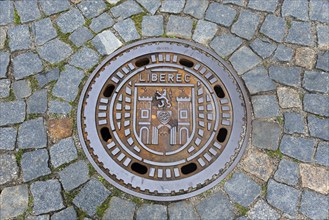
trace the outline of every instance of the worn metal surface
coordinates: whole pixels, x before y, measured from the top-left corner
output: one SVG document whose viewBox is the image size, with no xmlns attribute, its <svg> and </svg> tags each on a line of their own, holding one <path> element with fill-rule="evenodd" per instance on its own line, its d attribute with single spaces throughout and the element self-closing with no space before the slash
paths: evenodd
<svg viewBox="0 0 329 220">
<path fill-rule="evenodd" d="M 78 124 L 80 141 L 88 158 L 99 173 L 108 181 L 123 191 L 146 199 L 162 201 L 180 200 L 203 192 L 216 184 L 225 177 L 236 164 L 242 155 L 250 133 L 250 105 L 244 88 L 236 74 L 217 56 L 211 51 L 186 41 L 169 39 L 149 39 L 126 46 L 112 54 L 103 62 L 97 68 L 90 77 L 84 88 L 80 99 L 78 113 Z"/>
</svg>

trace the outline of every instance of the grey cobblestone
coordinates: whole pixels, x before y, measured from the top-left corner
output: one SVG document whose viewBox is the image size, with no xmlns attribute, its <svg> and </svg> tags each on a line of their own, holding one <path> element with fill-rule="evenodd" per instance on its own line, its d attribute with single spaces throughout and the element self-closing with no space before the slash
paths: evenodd
<svg viewBox="0 0 329 220">
<path fill-rule="evenodd" d="M 17 129 L 13 127 L 2 127 L 4 128 L 0 128 L 0 150 L 14 150 L 15 148 L 16 139 L 17 135 Z"/>
<path fill-rule="evenodd" d="M 262 39 L 257 38 L 250 45 L 253 50 L 260 56 L 264 59 L 267 58 L 272 55 L 275 50 L 276 50 L 277 46 L 269 41 L 265 40 L 260 40 Z"/>
<path fill-rule="evenodd" d="M 97 53 L 93 50 L 89 48 L 85 47 L 83 47 L 79 50 L 73 55 L 72 56 L 69 62 L 70 65 L 86 70 L 87 70 L 94 66 L 98 63 L 99 57 Z"/>
<path fill-rule="evenodd" d="M 306 162 L 310 162 L 312 161 L 312 157 L 314 150 L 315 142 L 314 140 L 300 137 L 295 137 L 288 135 L 284 135 L 281 141 L 280 148 L 281 152 L 286 155 L 294 158 L 301 161 Z"/>
<path fill-rule="evenodd" d="M 293 0 L 286 0 L 283 2 L 282 9 L 282 16 L 291 16 L 301 20 L 308 20 L 308 1 L 306 0 L 301 0 L 297 1 Z"/>
<path fill-rule="evenodd" d="M 62 14 L 56 19 L 56 23 L 59 27 L 62 32 L 65 33 L 70 33 L 72 32 L 81 26 L 85 23 L 85 19 L 77 9 L 73 9 L 69 11 Z"/>
<path fill-rule="evenodd" d="M 311 136 L 316 137 L 329 141 L 329 119 L 323 118 L 325 119 L 319 118 L 311 115 L 309 116 L 308 117 L 308 125 L 310 133 Z M 328 104 L 328 103 L 329 102 L 325 103 Z"/>
<path fill-rule="evenodd" d="M 207 21 L 201 20 L 200 19 L 197 23 L 192 39 L 197 42 L 203 44 L 207 44 L 215 35 L 218 29 L 216 24 Z"/>
<path fill-rule="evenodd" d="M 12 87 L 14 93 L 16 98 L 19 99 L 26 98 L 30 96 L 32 92 L 30 82 L 27 80 L 21 80 L 13 82 Z"/>
<path fill-rule="evenodd" d="M 85 27 L 81 27 L 76 30 L 70 35 L 69 40 L 71 40 L 75 45 L 79 47 L 85 43 L 87 41 L 93 38 L 93 34 L 88 30 L 89 29 Z"/>
<path fill-rule="evenodd" d="M 72 107 L 69 103 L 60 101 L 50 101 L 49 104 L 49 113 L 56 114 L 62 114 L 66 115 L 70 113 L 72 109 Z"/>
<path fill-rule="evenodd" d="M 157 15 L 155 16 L 143 16 L 142 25 L 142 35 L 145 36 L 159 36 L 163 35 L 164 31 L 163 22 L 163 16 L 161 15 Z"/>
<path fill-rule="evenodd" d="M 314 191 L 305 190 L 302 195 L 301 204 L 300 210 L 303 214 L 312 219 L 325 219 L 328 217 L 329 203 L 329 198 L 324 195 L 322 195 L 318 193 L 312 192 Z"/>
<path fill-rule="evenodd" d="M 245 46 L 243 46 L 234 53 L 229 59 L 231 63 L 239 75 L 240 75 L 248 71 L 258 65 L 261 61 L 261 60 L 252 50 Z"/>
<path fill-rule="evenodd" d="M 249 11 L 243 10 L 245 11 L 241 11 L 238 19 L 236 23 L 233 24 L 232 27 L 231 31 L 239 36 L 248 40 L 251 40 L 254 35 L 258 25 L 260 21 L 260 19 L 259 15 L 256 14 Z"/>
<path fill-rule="evenodd" d="M 107 28 L 111 27 L 114 23 L 114 21 L 108 13 L 104 13 L 99 16 L 93 19 L 89 27 L 90 27 L 90 29 L 97 33 Z"/>
<path fill-rule="evenodd" d="M 280 61 L 284 61 L 287 62 L 291 61 L 292 58 L 294 53 L 293 49 L 290 48 L 280 44 L 277 48 L 275 52 L 274 57 L 275 58 Z"/>
<path fill-rule="evenodd" d="M 305 131 L 305 127 L 304 118 L 302 114 L 297 112 L 285 112 L 284 115 L 284 132 L 289 134 L 298 133 L 303 134 Z"/>
<path fill-rule="evenodd" d="M 68 163 L 76 159 L 77 157 L 77 150 L 76 150 L 74 142 L 72 138 L 67 138 L 60 141 L 56 144 L 55 144 L 50 148 L 50 152 L 51 164 L 56 168 L 66 163 Z"/>
<path fill-rule="evenodd" d="M 26 1 L 16 1 L 15 3 L 15 7 L 17 11 L 20 18 L 21 22 L 25 23 L 26 22 L 33 21 L 41 17 L 40 11 L 39 11 L 37 3 L 37 0 L 28 0 L 30 1 L 24 0 Z"/>
<path fill-rule="evenodd" d="M 40 214 L 47 213 L 52 211 L 56 211 L 61 209 L 64 208 L 63 200 L 61 194 L 61 188 L 60 183 L 56 180 L 49 180 L 47 181 L 41 181 L 35 182 L 31 184 L 31 190 L 33 197 L 34 206 L 33 207 L 33 213 L 37 215 Z"/>
<path fill-rule="evenodd" d="M 13 51 L 21 50 L 26 49 L 30 49 L 32 45 L 31 35 L 30 34 L 29 27 L 26 25 L 18 25 L 20 26 L 15 26 L 8 29 L 9 45 L 10 50 Z"/>
<path fill-rule="evenodd" d="M 78 161 L 66 167 L 66 168 L 59 172 L 60 180 L 62 184 L 65 191 L 70 191 L 78 187 L 89 180 L 89 172 L 88 165 L 83 161 Z"/>
<path fill-rule="evenodd" d="M 266 197 L 268 202 L 275 207 L 288 214 L 294 216 L 297 214 L 297 208 L 298 202 L 301 192 L 298 190 L 292 187 L 270 180 L 268 184 L 267 196 Z"/>
<path fill-rule="evenodd" d="M 0 78 L 6 78 L 8 65 L 9 65 L 10 57 L 9 53 L 2 51 L 0 51 Z"/>
<path fill-rule="evenodd" d="M 51 173 L 51 171 L 48 166 L 49 157 L 48 153 L 46 149 L 39 149 L 41 150 L 36 150 L 31 152 L 27 152 L 22 155 L 21 163 L 21 167 L 23 175 L 23 178 L 24 182 L 27 182 L 35 179 L 39 177 L 47 175 Z"/>
<path fill-rule="evenodd" d="M 5 98 L 9 96 L 10 94 L 10 86 L 11 84 L 9 79 L 3 79 L 1 80 L 0 81 L 0 98 Z"/>
<path fill-rule="evenodd" d="M 273 15 L 268 15 L 263 23 L 261 27 L 260 32 L 264 34 L 273 40 L 281 43 L 285 35 L 286 29 L 286 23 L 284 19 L 280 17 L 277 17 Z"/>
<path fill-rule="evenodd" d="M 262 11 L 270 12 L 274 12 L 275 11 L 278 4 L 278 0 L 270 0 L 266 1 L 258 0 L 250 0 L 248 6 L 250 8 Z"/>
<path fill-rule="evenodd" d="M 259 200 L 248 212 L 248 214 L 247 214 L 250 219 L 266 219 L 277 220 L 280 218 L 280 214 L 274 209 L 270 206 L 263 200 Z"/>
<path fill-rule="evenodd" d="M 80 9 L 84 16 L 88 18 L 92 18 L 97 16 L 101 14 L 106 8 L 106 6 L 103 0 L 95 0 L 91 1 L 87 0 L 83 0 L 79 5 L 78 3 L 78 8 Z"/>
<path fill-rule="evenodd" d="M 38 86 L 41 88 L 48 84 L 49 83 L 58 79 L 59 77 L 59 69 L 57 68 L 50 70 L 44 73 L 39 73 L 41 74 L 36 75 L 36 79 L 38 82 Z"/>
<path fill-rule="evenodd" d="M 109 208 L 105 211 L 104 218 L 105 219 L 133 219 L 136 206 L 136 204 L 130 201 L 122 199 L 118 197 L 112 197 L 110 202 L 109 204 Z"/>
<path fill-rule="evenodd" d="M 19 185 L 15 186 L 9 187 L 4 188 L 0 195 L 0 204 L 1 210 L 0 215 L 0 219 L 10 219 L 18 216 L 24 214 L 28 207 L 28 189 L 27 185 Z"/>
<path fill-rule="evenodd" d="M 164 0 L 163 2 L 162 0 L 162 5 L 160 9 L 161 12 L 174 13 L 180 13 L 183 9 L 185 4 L 185 0 Z"/>
<path fill-rule="evenodd" d="M 311 113 L 317 114 L 323 116 L 329 117 L 329 110 L 328 105 L 329 101 L 329 97 L 325 95 L 315 94 L 305 94 L 304 97 L 303 102 L 304 106 L 304 110 Z"/>
<path fill-rule="evenodd" d="M 25 103 L 22 101 L 14 101 L 10 102 L 3 102 L 1 103 L 0 114 L 0 126 L 1 126 L 20 123 L 24 121 L 25 117 Z"/>
<path fill-rule="evenodd" d="M 254 113 L 256 118 L 268 118 L 275 117 L 279 116 L 279 106 L 275 96 L 271 95 L 259 95 L 257 96 L 253 96 L 252 99 L 252 104 L 254 108 Z"/>
<path fill-rule="evenodd" d="M 216 37 L 211 41 L 210 46 L 213 50 L 222 57 L 224 58 L 228 56 L 232 53 L 242 44 L 242 40 L 241 39 L 230 34 L 223 34 L 221 35 Z"/>
<path fill-rule="evenodd" d="M 56 38 L 56 39 L 50 41 L 45 44 L 41 47 L 37 49 L 38 52 L 41 58 L 53 64 L 56 63 L 57 63 L 62 61 L 72 54 L 73 51 L 72 50 L 69 45 L 63 42 Z"/>
<path fill-rule="evenodd" d="M 193 207 L 193 205 L 187 202 L 183 201 L 179 202 L 171 203 L 168 207 L 168 211 L 169 219 L 174 220 L 179 220 L 184 219 L 195 220 L 199 219 L 198 216 L 198 215 Z"/>
<path fill-rule="evenodd" d="M 72 205 L 71 207 L 69 207 L 56 213 L 51 216 L 51 220 L 76 220 L 77 218 L 77 214 L 74 208 L 73 207 Z"/>
<path fill-rule="evenodd" d="M 231 25 L 236 16 L 237 12 L 233 8 L 229 7 L 231 6 L 223 5 L 215 2 L 210 4 L 206 12 L 205 19 L 223 26 L 227 27 Z"/>
<path fill-rule="evenodd" d="M 18 140 L 17 138 L 18 147 L 22 149 L 33 148 L 43 148 L 47 146 L 47 136 L 43 121 L 43 118 L 38 118 L 36 119 L 30 120 L 23 122 L 19 128 L 18 133 Z"/>
<path fill-rule="evenodd" d="M 0 185 L 5 184 L 12 181 L 17 179 L 19 174 L 19 168 L 18 168 L 15 156 L 12 154 L 1 154 L 0 157 Z M 1 201 L 0 203 L 1 205 Z"/>
<path fill-rule="evenodd" d="M 300 177 L 299 172 L 299 168 L 297 163 L 284 159 L 282 159 L 279 164 L 278 169 L 275 173 L 274 178 L 276 181 L 288 184 L 289 185 L 295 186 L 298 182 Z"/>
<path fill-rule="evenodd" d="M 289 32 L 286 39 L 286 42 L 308 46 L 313 46 L 314 44 L 314 37 L 311 33 L 311 24 L 309 23 L 303 22 L 293 21 L 289 30 Z"/>
<path fill-rule="evenodd" d="M 329 162 L 328 158 L 329 152 L 329 143 L 327 142 L 320 142 L 318 145 L 316 153 L 315 158 L 316 163 L 329 167 Z"/>
<path fill-rule="evenodd" d="M 45 89 L 43 90 L 41 90 L 34 92 L 32 96 L 30 96 L 26 103 L 27 103 L 27 113 L 30 114 L 41 113 L 45 113 L 47 110 L 47 90 Z"/>
<path fill-rule="evenodd" d="M 0 25 L 6 25 L 13 22 L 14 18 L 14 9 L 13 2 L 9 1 L 0 1 Z"/>
<path fill-rule="evenodd" d="M 253 146 L 255 146 L 259 148 L 271 150 L 277 150 L 279 146 L 279 140 L 282 132 L 280 127 L 278 123 L 262 121 L 258 120 L 254 120 L 252 123 L 253 128 L 252 131 L 252 142 Z M 267 134 L 272 134 L 270 135 Z"/>
<path fill-rule="evenodd" d="M 125 19 L 132 16 L 133 15 L 143 12 L 142 8 L 134 1 L 130 0 L 128 0 L 112 8 L 111 7 L 111 12 L 114 17 L 117 18 Z"/>
<path fill-rule="evenodd" d="M 161 1 L 159 0 L 137 0 L 137 2 L 143 6 L 147 11 L 153 15 L 155 14 L 158 9 L 161 5 Z"/>
<path fill-rule="evenodd" d="M 55 28 L 54 28 L 50 19 L 51 18 L 45 18 L 34 23 L 33 28 L 33 33 L 35 36 L 35 41 L 37 45 L 42 45 L 52 39 L 56 37 L 57 35 Z"/>
<path fill-rule="evenodd" d="M 238 203 L 243 206 L 247 207 L 248 206 L 260 195 L 261 191 L 261 187 L 249 177 L 242 173 L 235 173 L 232 177 L 232 178 L 227 181 L 224 186 L 225 191 L 227 192 L 229 196 L 234 202 Z"/>
<path fill-rule="evenodd" d="M 26 110 L 25 102 L 23 101 L 14 101 L 10 102 L 0 102 L 0 126 L 4 126 L 7 125 L 20 123 L 24 121 L 25 117 L 25 108 Z"/>
<path fill-rule="evenodd" d="M 121 21 L 120 21 L 113 26 L 114 28 L 119 34 L 123 39 L 126 42 L 138 39 L 140 38 L 140 36 L 136 29 L 134 21 L 132 19 L 128 18 L 128 19 Z"/>
<path fill-rule="evenodd" d="M 190 15 L 198 19 L 202 19 L 206 10 L 208 6 L 209 2 L 208 0 L 201 0 L 197 1 L 193 0 L 187 0 L 185 5 L 184 12 L 185 13 Z"/>
<path fill-rule="evenodd" d="M 329 17 L 328 12 L 329 6 L 329 2 L 325 0 L 310 0 L 310 4 L 309 5 L 310 9 L 309 13 L 310 15 L 310 19 L 312 20 L 329 23 Z"/>
<path fill-rule="evenodd" d="M 60 76 L 52 91 L 54 95 L 63 99 L 67 101 L 73 101 L 76 97 L 78 93 L 78 87 L 80 83 L 84 76 L 83 72 L 69 65 L 66 65 L 64 71 L 60 73 Z"/>
<path fill-rule="evenodd" d="M 225 195 L 221 192 L 219 192 L 203 200 L 196 205 L 196 209 L 201 219 L 233 219 L 234 217 L 233 207 L 230 202 L 227 196 Z"/>
<path fill-rule="evenodd" d="M 281 84 L 291 86 L 299 87 L 301 84 L 301 69 L 297 67 L 287 67 L 275 66 L 271 66 L 269 69 L 269 76 L 275 81 L 276 81 Z"/>
<path fill-rule="evenodd" d="M 316 65 L 316 68 L 319 69 L 326 71 L 329 71 L 329 61 L 328 63 L 329 57 L 329 53 L 328 51 L 323 53 L 318 54 Z"/>
<path fill-rule="evenodd" d="M 37 54 L 31 52 L 27 52 L 19 55 L 17 57 L 13 58 L 13 73 L 16 80 L 19 79 L 21 79 L 34 74 L 42 71 L 43 67 L 42 68 L 42 63 L 40 59 L 37 55 Z M 30 64 L 33 63 L 33 65 Z"/>
<path fill-rule="evenodd" d="M 167 35 L 175 36 L 184 38 L 189 39 L 191 38 L 192 33 L 192 29 L 193 23 L 192 19 L 185 17 L 171 15 L 167 24 Z"/>
<path fill-rule="evenodd" d="M 149 219 L 166 220 L 167 218 L 167 207 L 163 205 L 153 204 L 144 204 L 137 210 L 136 215 L 136 220 L 140 220 Z"/>
<path fill-rule="evenodd" d="M 321 25 L 317 25 L 317 30 L 318 44 L 320 49 L 322 49 L 329 50 L 329 40 L 327 36 L 329 35 L 329 26 Z"/>
<path fill-rule="evenodd" d="M 56 1 L 50 0 L 41 0 L 43 1 L 39 1 L 39 3 L 43 11 L 46 15 L 50 15 L 58 13 L 69 9 L 70 7 L 69 1 L 67 0 Z"/>
<path fill-rule="evenodd" d="M 93 179 L 91 179 L 80 191 L 78 195 L 74 198 L 73 203 L 78 207 L 87 213 L 88 215 L 93 216 L 96 212 L 97 207 L 101 205 L 111 193 L 102 185 L 102 183 L 97 180 Z"/>
<path fill-rule="evenodd" d="M 121 41 L 109 30 L 107 30 L 100 33 L 92 40 L 93 44 L 99 53 L 103 55 L 108 55 L 110 54 L 122 45 Z"/>
<path fill-rule="evenodd" d="M 258 67 L 252 70 L 251 70 L 243 75 L 242 77 L 251 95 L 256 94 L 260 92 L 271 91 L 276 89 L 275 85 L 268 75 L 267 70 L 263 67 Z"/>
</svg>

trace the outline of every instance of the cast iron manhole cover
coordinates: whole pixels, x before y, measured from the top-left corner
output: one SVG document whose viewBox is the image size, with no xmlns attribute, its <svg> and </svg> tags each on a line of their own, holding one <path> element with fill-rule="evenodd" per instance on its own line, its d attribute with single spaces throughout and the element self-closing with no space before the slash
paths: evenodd
<svg viewBox="0 0 329 220">
<path fill-rule="evenodd" d="M 244 87 L 235 73 L 217 56 L 211 51 L 186 41 L 170 39 L 149 39 L 129 45 L 115 52 L 99 65 L 90 77 L 83 90 L 78 109 L 78 124 L 80 141 L 87 156 L 97 171 L 109 182 L 118 188 L 126 192 L 146 199 L 162 201 L 169 201 L 187 198 L 200 193 L 212 187 L 225 177 L 234 167 L 242 155 L 248 140 L 250 125 L 250 113 L 249 102 Z"/>
</svg>

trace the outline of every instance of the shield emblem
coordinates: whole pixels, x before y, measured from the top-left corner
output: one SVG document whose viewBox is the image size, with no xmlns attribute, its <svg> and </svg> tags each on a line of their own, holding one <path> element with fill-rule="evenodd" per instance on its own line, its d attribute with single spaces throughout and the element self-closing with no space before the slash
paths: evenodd
<svg viewBox="0 0 329 220">
<path fill-rule="evenodd" d="M 195 89 L 193 84 L 189 87 L 186 86 L 182 92 L 179 87 L 172 84 L 168 84 L 154 85 L 150 84 L 136 83 L 134 86 L 134 111 L 133 118 L 134 128 L 134 133 L 141 146 L 153 153 L 161 155 L 176 151 L 187 146 L 193 138 L 195 131 L 195 123 L 196 119 L 195 110 Z"/>
<path fill-rule="evenodd" d="M 157 117 L 160 122 L 164 125 L 168 124 L 169 120 L 170 121 L 172 113 L 172 111 L 157 111 Z"/>
</svg>

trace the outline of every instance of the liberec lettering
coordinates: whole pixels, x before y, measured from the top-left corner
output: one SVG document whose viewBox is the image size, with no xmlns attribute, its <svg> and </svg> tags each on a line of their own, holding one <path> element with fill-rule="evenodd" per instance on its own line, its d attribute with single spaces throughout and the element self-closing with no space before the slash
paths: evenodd
<svg viewBox="0 0 329 220">
<path fill-rule="evenodd" d="M 183 75 L 179 73 L 142 73 L 141 75 L 140 73 L 139 80 L 141 82 L 150 82 L 157 83 L 155 82 L 164 83 L 186 83 L 190 82 L 190 74 L 187 74 Z"/>
</svg>

